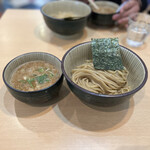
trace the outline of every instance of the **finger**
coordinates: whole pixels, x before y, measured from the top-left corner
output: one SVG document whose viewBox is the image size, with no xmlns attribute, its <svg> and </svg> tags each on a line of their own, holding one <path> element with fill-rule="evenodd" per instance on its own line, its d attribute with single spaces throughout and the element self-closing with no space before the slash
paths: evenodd
<svg viewBox="0 0 150 150">
<path fill-rule="evenodd" d="M 133 3 L 129 1 L 130 2 L 128 2 L 123 6 L 122 11 L 124 11 L 128 10 L 133 7 Z"/>
<path fill-rule="evenodd" d="M 121 16 L 122 15 L 126 13 L 128 14 L 132 12 L 137 12 L 141 9 L 140 8 L 139 4 L 135 1 L 131 1 L 127 3 L 126 2 L 126 6 L 125 4 L 124 6 L 120 11 Z M 131 12 L 127 13 L 129 11 Z M 131 11 L 129 10 L 133 10 Z"/>
<path fill-rule="evenodd" d="M 138 6 L 134 6 L 136 7 L 133 7 L 127 11 L 125 11 L 125 12 L 121 14 L 122 18 L 129 16 L 134 13 L 139 11 L 136 10 L 139 8 L 135 8 Z"/>
<path fill-rule="evenodd" d="M 113 15 L 112 19 L 114 20 L 118 20 L 120 18 L 120 14 L 116 14 L 114 15 Z"/>
<path fill-rule="evenodd" d="M 128 28 L 128 24 L 125 24 L 125 28 L 127 29 Z"/>
<path fill-rule="evenodd" d="M 126 18 L 123 18 L 119 20 L 118 21 L 119 24 L 128 24 L 128 17 L 124 17 Z"/>
</svg>

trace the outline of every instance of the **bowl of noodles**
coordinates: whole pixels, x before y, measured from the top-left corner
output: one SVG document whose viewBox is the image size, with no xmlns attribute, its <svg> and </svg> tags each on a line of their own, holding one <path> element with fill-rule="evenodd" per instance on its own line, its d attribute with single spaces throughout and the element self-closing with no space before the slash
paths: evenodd
<svg viewBox="0 0 150 150">
<path fill-rule="evenodd" d="M 146 66 L 141 58 L 136 54 L 132 51 L 127 48 L 120 45 L 120 53 L 121 55 L 124 68 L 123 70 L 114 70 L 116 71 L 108 70 L 97 70 L 93 67 L 92 56 L 92 50 L 91 41 L 89 42 L 81 43 L 81 44 L 74 46 L 74 47 L 67 51 L 62 60 L 62 71 L 66 79 L 68 85 L 71 90 L 80 100 L 86 104 L 97 106 L 108 106 L 115 105 L 129 99 L 144 86 L 147 80 L 148 75 Z"/>
<path fill-rule="evenodd" d="M 43 16 L 45 22 L 49 29 L 58 34 L 63 35 L 73 35 L 79 33 L 81 33 L 86 25 L 88 17 L 89 17 L 91 13 L 91 7 L 84 3 L 79 1 L 74 1 L 66 0 L 64 1 L 52 1 L 48 2 L 41 7 L 41 12 Z"/>
<path fill-rule="evenodd" d="M 112 16 L 117 13 L 116 12 L 116 11 L 119 6 L 117 3 L 110 1 L 95 1 L 95 2 L 97 5 L 99 9 L 92 8 L 94 7 L 92 5 L 91 7 L 92 11 L 90 19 L 92 23 L 93 23 L 100 26 L 112 26 L 116 23 L 114 22 L 116 21 L 112 20 Z"/>
</svg>

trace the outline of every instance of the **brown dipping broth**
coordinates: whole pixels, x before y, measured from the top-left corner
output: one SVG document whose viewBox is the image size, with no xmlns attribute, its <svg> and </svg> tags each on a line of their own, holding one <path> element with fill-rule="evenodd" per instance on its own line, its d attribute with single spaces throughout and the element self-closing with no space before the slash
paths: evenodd
<svg viewBox="0 0 150 150">
<path fill-rule="evenodd" d="M 47 62 L 43 61 L 32 61 L 23 64 L 17 68 L 16 69 L 13 73 L 10 82 L 12 87 L 22 91 L 35 91 L 40 90 L 49 86 L 53 84 L 57 81 L 60 76 L 60 75 L 57 69 L 51 64 Z"/>
</svg>

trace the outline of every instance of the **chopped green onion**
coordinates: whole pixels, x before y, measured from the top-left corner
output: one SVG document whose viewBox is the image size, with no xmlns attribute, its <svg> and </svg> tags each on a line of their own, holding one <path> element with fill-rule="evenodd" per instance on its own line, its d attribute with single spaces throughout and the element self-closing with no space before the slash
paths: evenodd
<svg viewBox="0 0 150 150">
<path fill-rule="evenodd" d="M 33 78 L 29 79 L 31 78 L 27 79 L 27 81 L 32 88 L 34 88 L 33 84 L 31 83 L 35 81 L 35 79 Z"/>
<path fill-rule="evenodd" d="M 43 74 L 43 75 L 35 77 L 35 78 L 39 84 L 43 84 L 45 82 L 49 81 L 48 75 L 47 74 Z"/>
<path fill-rule="evenodd" d="M 40 67 L 42 68 L 38 68 L 39 73 L 40 72 L 44 72 L 44 68 Z"/>
<path fill-rule="evenodd" d="M 24 83 L 26 83 L 26 80 L 19 80 L 19 82 Z"/>
<path fill-rule="evenodd" d="M 55 76 L 54 75 L 52 72 L 48 75 L 51 77 Z"/>
</svg>

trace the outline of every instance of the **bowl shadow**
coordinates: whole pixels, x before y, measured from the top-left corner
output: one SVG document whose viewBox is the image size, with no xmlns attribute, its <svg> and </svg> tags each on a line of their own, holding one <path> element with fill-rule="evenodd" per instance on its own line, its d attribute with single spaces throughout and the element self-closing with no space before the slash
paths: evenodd
<svg viewBox="0 0 150 150">
<path fill-rule="evenodd" d="M 131 99 L 124 101 L 124 102 L 114 106 L 108 107 L 99 107 L 101 106 L 96 107 L 92 106 L 90 107 L 81 102 L 75 95 L 71 92 L 67 97 L 65 100 L 61 101 L 57 104 L 59 106 L 54 108 L 54 110 L 56 113 L 63 121 L 71 126 L 74 126 L 74 128 L 78 128 L 78 129 L 90 131 L 95 132 L 99 131 L 100 132 L 107 132 L 118 128 L 125 124 L 130 118 L 133 112 L 134 108 L 134 101 L 132 97 Z"/>
<path fill-rule="evenodd" d="M 49 107 L 54 105 L 58 102 L 65 98 L 69 93 L 70 91 L 66 88 L 64 84 L 63 84 L 61 88 L 58 96 L 51 101 L 51 100 L 45 103 L 38 105 L 33 105 L 24 103 L 16 99 L 10 94 L 5 86 L 4 86 L 0 89 L 0 93 L 5 91 L 3 99 L 0 103 L 0 109 L 6 114 L 8 114 L 14 116 L 20 117 L 22 118 L 32 116 L 39 114 L 44 111 Z"/>
<path fill-rule="evenodd" d="M 83 40 L 87 38 L 87 33 L 86 28 L 81 32 L 73 35 L 69 35 L 67 36 L 58 34 L 50 30 L 45 23 L 42 23 L 38 25 L 35 29 L 34 33 L 36 36 L 38 38 L 43 41 L 49 43 L 53 43 L 51 44 L 55 45 L 65 48 L 63 49 L 67 49 L 71 47 L 72 47 L 72 43 L 74 43 L 74 45 L 79 44 L 77 43 L 81 40 Z"/>
<path fill-rule="evenodd" d="M 1 101 L 0 102 L 0 110 L 4 113 L 9 116 L 14 117 L 17 124 L 20 124 L 20 126 L 26 129 L 39 134 L 44 133 L 49 133 L 57 131 L 56 133 L 58 133 L 58 129 L 56 128 L 51 128 L 51 125 L 56 126 L 57 126 L 56 122 L 58 123 L 59 121 L 62 122 L 59 118 L 56 117 L 56 118 L 53 117 L 53 113 L 55 116 L 55 112 L 54 114 L 53 109 L 56 106 L 58 101 L 62 101 L 68 95 L 70 91 L 66 88 L 65 84 L 63 84 L 60 90 L 60 92 L 57 98 L 56 99 L 57 102 L 53 104 L 49 103 L 45 104 L 47 105 L 39 106 L 33 106 L 22 102 L 16 99 L 10 94 L 5 86 L 3 86 L 0 90 L 1 96 L 2 94 L 4 95 Z M 57 122 L 54 121 L 58 119 L 58 122 L 56 121 Z M 51 113 L 51 117 L 50 115 Z"/>
<path fill-rule="evenodd" d="M 38 105 L 33 105 L 25 104 L 17 100 L 15 102 L 15 108 L 16 116 L 19 117 L 24 117 L 22 118 L 26 117 L 31 116 L 39 112 L 36 112 L 37 109 L 37 111 L 40 110 L 42 110 L 46 109 L 51 106 L 53 107 L 53 105 L 55 106 L 57 102 L 61 101 L 65 97 L 69 94 L 69 92 L 63 84 L 60 90 L 59 95 L 51 101 L 51 100 L 45 103 Z M 23 105 L 26 105 L 26 107 L 23 107 Z M 31 109 L 30 111 L 28 110 Z"/>
</svg>

